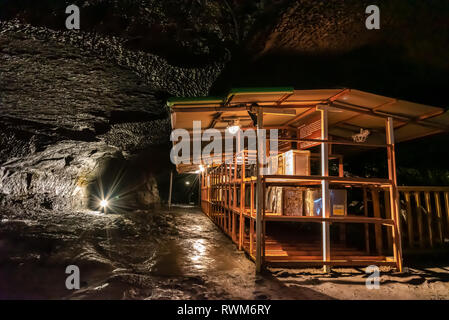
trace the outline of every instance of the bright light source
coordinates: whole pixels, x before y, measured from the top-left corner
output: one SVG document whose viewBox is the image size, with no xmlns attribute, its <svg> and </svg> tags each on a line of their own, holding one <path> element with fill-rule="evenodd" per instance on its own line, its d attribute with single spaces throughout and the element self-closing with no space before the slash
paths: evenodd
<svg viewBox="0 0 449 320">
<path fill-rule="evenodd" d="M 199 171 L 202 172 L 206 171 L 205 170 L 204 166 L 202 165 L 199 166 Z"/>
<path fill-rule="evenodd" d="M 240 126 L 236 125 L 234 126 L 232 126 L 228 127 L 229 134 L 230 132 L 233 135 L 235 135 L 238 131 L 240 128 Z"/>
<path fill-rule="evenodd" d="M 231 123 L 228 125 L 227 130 L 233 135 L 234 135 L 239 131 L 240 127 L 240 123 L 238 119 L 236 120 L 235 120 Z"/>
<path fill-rule="evenodd" d="M 185 182 L 186 185 L 190 185 L 190 182 L 188 181 Z"/>
<path fill-rule="evenodd" d="M 107 207 L 108 205 L 108 201 L 104 199 L 100 201 L 100 206 L 103 207 Z"/>
</svg>

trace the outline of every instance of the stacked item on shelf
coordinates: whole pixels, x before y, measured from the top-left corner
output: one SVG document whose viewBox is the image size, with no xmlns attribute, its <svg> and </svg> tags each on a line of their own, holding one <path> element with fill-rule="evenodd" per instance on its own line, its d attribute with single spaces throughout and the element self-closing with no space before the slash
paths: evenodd
<svg viewBox="0 0 449 320">
<path fill-rule="evenodd" d="M 305 192 L 304 206 L 305 216 L 318 216 L 322 214 L 322 196 L 320 188 L 308 188 Z M 330 207 L 331 215 L 336 216 L 342 216 L 347 215 L 347 191 L 342 189 L 330 189 Z"/>
</svg>

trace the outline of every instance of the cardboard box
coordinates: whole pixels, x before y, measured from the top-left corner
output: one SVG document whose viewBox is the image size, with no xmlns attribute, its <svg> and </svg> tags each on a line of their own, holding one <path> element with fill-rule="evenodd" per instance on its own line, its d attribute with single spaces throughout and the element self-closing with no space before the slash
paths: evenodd
<svg viewBox="0 0 449 320">
<path fill-rule="evenodd" d="M 284 153 L 284 175 L 310 175 L 310 151 L 302 150 L 291 150 Z"/>
<path fill-rule="evenodd" d="M 306 150 L 291 150 L 269 158 L 269 162 L 270 174 L 275 175 L 310 175 L 310 151 Z"/>
</svg>

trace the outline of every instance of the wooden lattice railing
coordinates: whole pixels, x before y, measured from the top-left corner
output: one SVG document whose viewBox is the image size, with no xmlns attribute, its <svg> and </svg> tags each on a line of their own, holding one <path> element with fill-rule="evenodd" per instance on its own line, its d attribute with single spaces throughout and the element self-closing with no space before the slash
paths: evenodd
<svg viewBox="0 0 449 320">
<path fill-rule="evenodd" d="M 402 228 L 402 248 L 409 249 L 419 248 L 424 249 L 428 248 L 431 249 L 449 242 L 449 187 L 420 187 L 408 186 L 406 187 L 398 187 L 400 195 L 401 204 Z"/>
</svg>

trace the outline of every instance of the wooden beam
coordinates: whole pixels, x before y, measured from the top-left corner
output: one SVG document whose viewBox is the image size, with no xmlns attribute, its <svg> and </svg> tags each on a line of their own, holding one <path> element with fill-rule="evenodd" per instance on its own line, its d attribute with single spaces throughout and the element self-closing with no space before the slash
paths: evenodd
<svg viewBox="0 0 449 320">
<path fill-rule="evenodd" d="M 369 224 L 366 223 L 364 226 L 365 230 L 365 249 L 368 254 L 370 253 L 370 249 L 369 232 Z M 368 203 L 366 187 L 363 187 L 363 192 L 364 210 L 364 215 L 367 219 L 368 217 Z"/>
<path fill-rule="evenodd" d="M 427 215 L 427 223 L 428 229 L 429 243 L 431 248 L 435 247 L 434 246 L 433 238 L 432 217 L 432 209 L 430 201 L 430 194 L 429 192 L 425 192 L 424 195 L 426 207 Z"/>
<path fill-rule="evenodd" d="M 328 101 L 330 102 L 334 101 L 347 94 L 350 93 L 351 89 L 347 88 L 344 89 L 335 95 L 329 98 Z"/>
<path fill-rule="evenodd" d="M 217 112 L 213 117 L 213 118 L 208 128 L 209 129 L 214 128 L 214 127 L 220 118 L 222 114 L 222 112 Z"/>
<path fill-rule="evenodd" d="M 393 118 L 388 117 L 385 122 L 386 130 L 386 141 L 388 145 L 387 149 L 388 165 L 389 178 L 392 182 L 390 189 L 390 201 L 391 211 L 392 217 L 395 222 L 393 229 L 393 250 L 394 256 L 398 271 L 402 272 L 403 261 L 402 258 L 402 250 L 401 227 L 400 213 L 399 198 L 399 193 L 397 187 L 396 165 L 395 154 L 394 125 Z"/>
<path fill-rule="evenodd" d="M 445 206 L 447 218 L 446 223 L 447 221 L 447 230 L 449 234 L 449 192 L 444 192 L 444 196 Z"/>
<path fill-rule="evenodd" d="M 296 110 L 294 109 L 275 108 L 273 108 L 261 107 L 263 108 L 263 113 L 265 114 L 276 115 L 295 116 L 296 114 Z"/>
<path fill-rule="evenodd" d="M 404 194 L 406 205 L 407 228 L 408 230 L 408 242 L 409 248 L 413 248 L 414 246 L 414 240 L 413 221 L 412 212 L 410 194 L 409 192 L 404 192 Z"/>
<path fill-rule="evenodd" d="M 437 220 L 438 226 L 437 224 L 438 232 L 438 237 L 440 244 L 443 244 L 444 242 L 443 231 L 443 223 L 441 205 L 439 192 L 434 192 L 435 208 L 436 208 Z"/>
<path fill-rule="evenodd" d="M 384 204 L 386 212 L 385 213 L 385 218 L 389 219 L 393 219 L 392 214 L 393 214 L 391 210 L 390 196 L 389 191 L 384 191 Z M 393 237 L 391 228 L 387 228 L 387 248 L 389 249 L 393 247 L 392 242 Z"/>
<path fill-rule="evenodd" d="M 374 217 L 377 218 L 381 218 L 380 207 L 379 192 L 376 188 L 372 188 L 374 189 L 371 189 L 372 201 Z M 381 255 L 383 250 L 383 239 L 381 225 L 375 225 L 375 237 L 376 249 L 378 254 Z"/>
<path fill-rule="evenodd" d="M 259 156 L 262 152 L 261 148 L 266 147 L 262 144 L 262 140 L 260 138 L 260 130 L 263 129 L 263 112 L 262 108 L 258 108 L 257 117 L 257 143 L 256 166 L 257 175 L 256 194 L 256 272 L 259 273 L 262 271 L 262 229 L 263 225 L 262 221 L 263 215 L 263 205 L 264 199 L 262 198 L 263 192 L 262 188 L 261 165 L 259 158 Z"/>
<path fill-rule="evenodd" d="M 278 106 L 279 106 L 290 97 L 294 94 L 292 93 L 288 93 L 284 95 L 276 104 Z"/>
<path fill-rule="evenodd" d="M 424 246 L 423 227 L 423 223 L 422 219 L 423 219 L 421 204 L 420 197 L 420 192 L 418 191 L 414 193 L 415 200 L 417 211 L 417 221 L 419 237 L 419 244 L 421 248 L 424 248 L 425 244 Z"/>
</svg>

